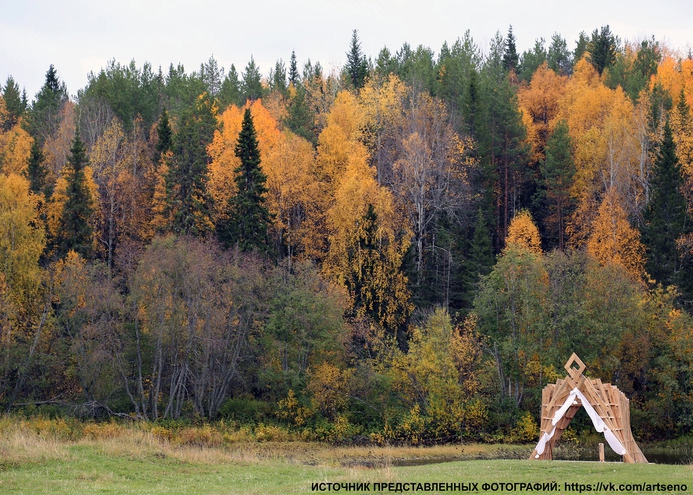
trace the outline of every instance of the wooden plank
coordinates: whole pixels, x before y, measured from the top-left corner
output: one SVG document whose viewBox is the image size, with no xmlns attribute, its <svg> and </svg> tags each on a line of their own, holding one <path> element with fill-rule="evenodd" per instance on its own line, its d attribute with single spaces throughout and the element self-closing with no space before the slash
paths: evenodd
<svg viewBox="0 0 693 495">
<path fill-rule="evenodd" d="M 542 390 L 542 404 L 540 421 L 541 427 L 541 435 L 547 434 L 553 430 L 552 420 L 555 414 L 565 402 L 573 388 L 579 389 L 604 423 L 613 433 L 626 450 L 623 461 L 630 463 L 647 463 L 647 460 L 637 445 L 633 437 L 630 424 L 630 408 L 628 398 L 615 386 L 609 383 L 602 383 L 600 379 L 589 380 L 584 375 L 584 364 L 574 352 L 565 367 L 569 374 L 566 378 L 557 380 L 555 384 L 549 384 Z M 553 436 L 546 444 L 544 452 L 537 458 L 548 460 L 553 458 L 553 447 L 558 441 L 578 410 L 584 404 L 575 404 L 570 406 L 565 414 L 558 422 Z M 529 459 L 536 459 L 537 455 L 535 449 Z M 579 364 L 579 368 L 570 368 L 573 363 Z"/>
</svg>

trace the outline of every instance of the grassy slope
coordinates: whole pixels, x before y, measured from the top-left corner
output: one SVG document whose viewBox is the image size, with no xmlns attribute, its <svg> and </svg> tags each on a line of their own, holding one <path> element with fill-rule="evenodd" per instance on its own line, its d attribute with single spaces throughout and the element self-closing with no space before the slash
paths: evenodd
<svg viewBox="0 0 693 495">
<path fill-rule="evenodd" d="M 275 494 L 311 493 L 311 483 L 332 482 L 370 482 L 374 494 L 373 483 L 392 482 L 396 483 L 469 482 L 483 483 L 506 482 L 558 483 L 559 493 L 564 493 L 564 483 L 586 484 L 601 481 L 605 483 L 687 483 L 693 491 L 693 465 L 680 466 L 577 462 L 538 462 L 523 460 L 470 460 L 413 466 L 396 467 L 402 460 L 426 460 L 525 457 L 532 447 L 499 445 L 452 445 L 429 448 L 401 447 L 331 447 L 323 444 L 290 442 L 225 441 L 216 445 L 185 443 L 183 433 L 172 439 L 162 438 L 150 430 L 109 425 L 84 427 L 79 434 L 61 422 L 36 420 L 21 422 L 4 418 L 0 423 L 0 494 L 80 494 L 84 493 L 141 494 Z M 191 438 L 198 442 L 202 433 L 198 430 Z M 216 437 L 212 436 L 205 441 L 214 443 Z"/>
<path fill-rule="evenodd" d="M 480 489 L 483 483 L 504 482 L 558 482 L 559 493 L 564 492 L 564 483 L 642 483 L 646 482 L 689 483 L 689 490 L 693 490 L 693 466 L 627 465 L 617 463 L 567 462 L 534 462 L 522 460 L 481 460 L 450 462 L 429 465 L 402 467 L 385 466 L 373 469 L 360 467 L 343 467 L 336 459 L 316 460 L 306 456 L 301 460 L 281 455 L 274 459 L 207 448 L 163 449 L 157 450 L 145 445 L 140 452 L 133 446 L 124 447 L 114 442 L 82 442 L 61 446 L 59 454 L 38 462 L 27 461 L 0 468 L 0 493 L 53 494 L 83 493 L 220 494 L 289 494 L 311 492 L 311 483 L 328 482 L 371 482 L 371 493 L 375 482 L 478 482 Z M 264 453 L 270 453 L 272 445 L 267 445 Z"/>
</svg>

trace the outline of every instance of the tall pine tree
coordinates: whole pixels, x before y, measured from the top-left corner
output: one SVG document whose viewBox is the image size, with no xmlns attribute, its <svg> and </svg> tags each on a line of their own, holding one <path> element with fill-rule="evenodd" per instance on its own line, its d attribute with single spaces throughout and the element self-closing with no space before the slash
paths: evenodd
<svg viewBox="0 0 693 495">
<path fill-rule="evenodd" d="M 237 188 L 236 194 L 229 199 L 230 220 L 228 224 L 218 226 L 218 234 L 221 242 L 228 246 L 237 245 L 242 251 L 255 250 L 265 252 L 269 250 L 268 228 L 271 220 L 271 216 L 265 204 L 266 178 L 260 167 L 261 160 L 256 133 L 250 109 L 246 107 L 241 130 L 235 148 L 235 154 L 240 160 L 240 164 L 235 170 L 235 181 Z"/>
<path fill-rule="evenodd" d="M 644 224 L 642 232 L 642 240 L 646 247 L 646 270 L 653 279 L 665 286 L 678 285 L 682 291 L 684 299 L 691 300 L 690 286 L 693 275 L 693 266 L 689 263 L 684 263 L 676 241 L 692 231 L 687 213 L 687 203 L 682 191 L 684 182 L 669 121 L 667 120 L 664 127 L 664 135 L 659 147 L 653 170 L 650 200 L 644 215 Z"/>
<path fill-rule="evenodd" d="M 66 167 L 66 173 L 67 187 L 66 191 L 67 199 L 63 207 L 59 222 L 59 229 L 56 241 L 56 255 L 62 259 L 69 251 L 74 251 L 86 258 L 90 258 L 93 253 L 93 230 L 90 220 L 94 212 L 93 199 L 89 190 L 85 173 L 85 168 L 88 164 L 85 146 L 79 135 L 79 129 L 77 129 L 72 144 Z"/>
<path fill-rule="evenodd" d="M 539 182 L 541 188 L 536 195 L 535 202 L 540 204 L 539 208 L 545 228 L 542 236 L 548 243 L 550 248 L 557 247 L 562 251 L 566 246 L 566 221 L 575 206 L 570 193 L 576 171 L 571 153 L 572 145 L 567 123 L 562 119 L 556 125 L 554 130 L 548 139 L 545 150 L 546 158 L 539 168 L 541 176 Z"/>
</svg>

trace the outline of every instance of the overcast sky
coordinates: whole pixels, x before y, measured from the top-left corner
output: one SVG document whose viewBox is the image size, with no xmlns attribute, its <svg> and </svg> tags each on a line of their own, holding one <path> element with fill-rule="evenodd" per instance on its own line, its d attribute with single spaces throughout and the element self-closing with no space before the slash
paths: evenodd
<svg viewBox="0 0 693 495">
<path fill-rule="evenodd" d="M 189 73 L 213 56 L 226 69 L 233 63 L 240 74 L 252 56 L 265 76 L 278 59 L 288 60 L 294 49 L 301 67 L 307 60 L 318 61 L 328 70 L 344 65 L 352 31 L 357 28 L 364 54 L 374 59 L 385 45 L 394 53 L 407 41 L 412 47 L 424 44 L 437 54 L 443 42 L 452 43 L 468 30 L 482 50 L 486 50 L 491 39 L 498 30 L 505 36 L 509 25 L 513 26 L 519 52 L 530 49 L 539 37 L 549 40 L 555 32 L 564 36 L 571 51 L 581 30 L 589 33 L 606 24 L 623 40 L 638 40 L 652 37 L 685 54 L 693 44 L 693 0 L 521 0 L 242 0 L 200 0 L 193 2 L 178 0 L 0 0 L 0 85 L 11 74 L 32 100 L 42 84 L 49 65 L 53 64 L 72 95 L 87 84 L 89 71 L 98 72 L 111 58 L 125 65 L 134 59 L 138 67 L 148 61 L 156 69 L 181 62 Z"/>
</svg>

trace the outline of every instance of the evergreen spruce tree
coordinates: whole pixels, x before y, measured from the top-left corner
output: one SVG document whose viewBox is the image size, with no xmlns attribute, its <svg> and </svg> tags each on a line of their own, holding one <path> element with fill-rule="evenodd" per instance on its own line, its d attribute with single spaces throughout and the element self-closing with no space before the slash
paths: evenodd
<svg viewBox="0 0 693 495">
<path fill-rule="evenodd" d="M 285 126 L 295 134 L 304 138 L 314 144 L 317 144 L 317 137 L 315 131 L 315 117 L 307 103 L 307 96 L 305 87 L 300 83 L 295 87 L 295 91 L 290 98 L 287 108 L 287 113 L 282 121 Z"/>
<path fill-rule="evenodd" d="M 222 84 L 218 98 L 221 108 L 224 109 L 231 105 L 241 105 L 241 90 L 240 83 L 237 71 L 234 65 L 232 64 Z"/>
<path fill-rule="evenodd" d="M 173 143 L 173 133 L 170 124 L 169 118 L 166 109 L 163 110 L 156 127 L 157 133 L 157 141 L 155 147 L 155 164 L 159 163 L 163 156 L 172 149 Z"/>
<path fill-rule="evenodd" d="M 463 96 L 462 105 L 462 113 L 467 131 L 471 137 L 478 141 L 480 136 L 483 132 L 485 118 L 484 120 L 481 96 L 481 90 L 479 84 L 479 74 L 473 67 L 469 74 L 469 78 L 467 87 Z"/>
<path fill-rule="evenodd" d="M 510 26 L 507 37 L 505 40 L 505 50 L 503 54 L 502 62 L 503 68 L 506 72 L 510 72 L 512 70 L 516 72 L 518 71 L 519 58 L 516 47 L 516 41 L 513 33 L 512 26 Z"/>
<path fill-rule="evenodd" d="M 270 90 L 274 91 L 278 91 L 283 97 L 287 97 L 287 89 L 288 91 L 286 68 L 284 64 L 283 60 L 279 59 L 275 64 L 275 68 L 270 72 Z"/>
<path fill-rule="evenodd" d="M 600 75 L 604 70 L 612 65 L 616 59 L 617 39 L 611 32 L 608 25 L 602 27 L 600 31 L 595 30 L 589 43 L 587 49 L 589 56 L 589 60 Z"/>
<path fill-rule="evenodd" d="M 34 140 L 31 146 L 30 155 L 26 172 L 26 176 L 29 180 L 31 191 L 36 194 L 45 194 L 46 197 L 49 197 L 52 191 L 47 190 L 48 184 L 46 183 L 47 171 L 43 163 L 45 158 L 40 146 L 38 144 L 36 140 Z"/>
<path fill-rule="evenodd" d="M 410 304 L 409 293 L 406 287 L 406 280 L 401 272 L 401 266 L 399 262 L 394 263 L 385 253 L 387 249 L 386 242 L 378 234 L 379 220 L 373 204 L 369 204 L 367 210 L 363 216 L 355 220 L 357 228 L 351 236 L 346 254 L 350 269 L 345 278 L 345 285 L 352 301 L 352 308 L 346 312 L 349 317 L 367 316 L 382 327 L 387 335 L 395 337 L 402 347 L 406 340 L 405 331 L 407 322 L 413 308 Z"/>
<path fill-rule="evenodd" d="M 583 30 L 579 35 L 573 55 L 573 64 L 574 64 L 581 60 L 588 50 L 589 43 L 589 39 L 586 33 Z"/>
<path fill-rule="evenodd" d="M 79 129 L 77 129 L 70 151 L 66 167 L 67 188 L 66 192 L 67 198 L 59 222 L 60 227 L 56 241 L 56 255 L 62 259 L 69 251 L 75 251 L 84 258 L 90 258 L 93 253 L 93 229 L 90 223 L 90 219 L 94 212 L 93 202 L 85 174 L 85 168 L 88 164 L 85 146 L 79 135 Z"/>
<path fill-rule="evenodd" d="M 241 104 L 248 100 L 253 101 L 263 97 L 262 79 L 259 67 L 255 64 L 253 56 L 246 67 L 245 71 L 242 75 L 241 90 Z"/>
<path fill-rule="evenodd" d="M 674 118 L 678 124 L 678 132 L 686 136 L 689 136 L 691 132 L 691 118 L 690 107 L 687 102 L 686 98 L 685 89 L 681 88 L 677 102 L 674 108 Z"/>
<path fill-rule="evenodd" d="M 360 44 L 357 33 L 357 30 L 353 30 L 349 53 L 347 51 L 347 63 L 346 68 L 351 82 L 356 89 L 360 89 L 364 86 L 366 78 L 368 74 L 368 63 L 366 57 L 362 54 Z"/>
<path fill-rule="evenodd" d="M 555 33 L 552 37 L 550 46 L 547 55 L 547 61 L 549 68 L 558 74 L 566 76 L 570 74 L 572 69 L 572 56 L 568 49 L 566 40 L 557 33 Z"/>
<path fill-rule="evenodd" d="M 257 250 L 266 253 L 269 249 L 268 228 L 271 221 L 271 216 L 265 204 L 264 194 L 268 191 L 265 185 L 266 177 L 260 167 L 261 159 L 255 130 L 250 109 L 246 108 L 240 133 L 235 148 L 235 154 L 240 160 L 240 164 L 235 171 L 236 194 L 229 199 L 229 223 L 225 225 L 219 225 L 217 229 L 220 241 L 227 247 L 237 245 L 242 251 Z"/>
<path fill-rule="evenodd" d="M 576 171 L 571 152 L 572 146 L 567 123 L 562 119 L 556 125 L 554 130 L 548 139 L 545 151 L 546 157 L 544 162 L 539 166 L 541 175 L 539 182 L 540 188 L 536 198 L 542 213 L 538 218 L 545 227 L 542 231 L 542 239 L 549 243 L 548 248 L 558 247 L 562 251 L 565 247 L 565 237 L 566 221 L 574 207 L 574 202 L 570 195 L 570 191 Z"/>
<path fill-rule="evenodd" d="M 213 228 L 210 209 L 211 203 L 207 190 L 208 167 L 210 159 L 207 153 L 207 147 L 213 139 L 214 131 L 217 127 L 216 108 L 208 95 L 204 93 L 198 98 L 194 109 L 182 113 L 178 125 L 178 130 L 172 138 L 172 155 L 169 161 L 169 169 L 165 178 L 166 182 L 167 208 L 173 220 L 172 231 L 178 234 L 204 236 Z"/>
<path fill-rule="evenodd" d="M 8 76 L 6 84 L 4 88 L 2 97 L 4 99 L 7 112 L 7 117 L 4 122 L 1 123 L 2 127 L 5 132 L 9 131 L 12 127 L 18 123 L 20 117 L 22 116 L 26 109 L 25 103 L 22 101 L 22 97 L 20 93 L 19 88 L 12 76 Z"/>
<path fill-rule="evenodd" d="M 224 75 L 224 68 L 219 66 L 215 58 L 211 56 L 207 63 L 201 64 L 200 69 L 200 77 L 204 84 L 206 90 L 214 100 L 219 95 Z"/>
<path fill-rule="evenodd" d="M 690 285 L 693 278 L 693 267 L 681 255 L 677 246 L 677 239 L 692 232 L 687 212 L 687 203 L 682 191 L 684 181 L 677 156 L 670 124 L 667 119 L 664 128 L 664 135 L 659 147 L 653 170 L 650 199 L 644 215 L 644 224 L 642 230 L 642 240 L 646 247 L 646 270 L 653 279 L 665 286 L 678 285 L 685 300 L 690 300 L 692 295 Z"/>
<path fill-rule="evenodd" d="M 53 135 L 57 131 L 60 121 L 60 113 L 63 104 L 68 98 L 66 85 L 60 82 L 55 69 L 52 64 L 46 74 L 45 82 L 41 89 L 37 95 L 29 113 L 28 130 L 35 139 L 39 139 L 41 146 L 48 137 Z"/>
<path fill-rule="evenodd" d="M 516 72 L 519 77 L 520 81 L 529 83 L 537 70 L 543 63 L 547 62 L 548 54 L 545 47 L 545 40 L 542 38 L 535 40 L 535 44 L 532 50 L 525 51 L 520 58 L 519 67 Z"/>
<path fill-rule="evenodd" d="M 495 247 L 497 252 L 502 249 L 507 233 L 507 229 L 514 214 L 520 208 L 529 206 L 533 192 L 533 175 L 537 172 L 526 165 L 528 161 L 528 148 L 525 141 L 525 131 L 515 89 L 507 77 L 494 82 L 494 73 L 486 73 L 484 78 L 483 97 L 486 103 L 484 118 L 484 132 L 479 134 L 480 173 L 486 196 L 486 205 L 495 207 L 496 221 Z"/>
<path fill-rule="evenodd" d="M 477 217 L 474 226 L 474 232 L 469 244 L 468 250 L 462 272 L 464 291 L 462 298 L 462 307 L 465 311 L 471 309 L 473 301 L 476 295 L 480 278 L 490 272 L 494 262 L 493 248 L 492 241 L 484 209 L 480 207 L 478 210 Z"/>
<path fill-rule="evenodd" d="M 294 51 L 292 51 L 289 68 L 289 72 L 288 76 L 289 78 L 289 84 L 296 86 L 299 81 L 299 76 L 296 56 Z"/>
</svg>

